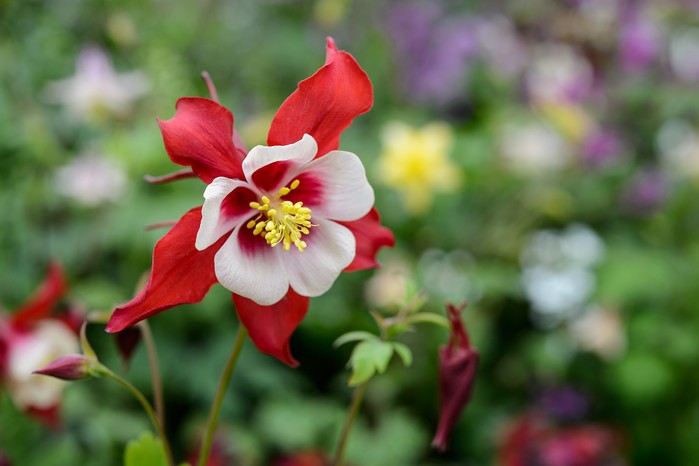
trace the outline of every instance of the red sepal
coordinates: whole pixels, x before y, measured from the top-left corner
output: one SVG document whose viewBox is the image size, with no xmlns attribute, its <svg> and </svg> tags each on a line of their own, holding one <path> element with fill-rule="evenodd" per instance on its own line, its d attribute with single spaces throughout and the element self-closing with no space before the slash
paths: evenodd
<svg viewBox="0 0 699 466">
<path fill-rule="evenodd" d="M 47 277 L 33 295 L 11 318 L 12 323 L 15 328 L 21 329 L 25 329 L 38 321 L 49 317 L 57 304 L 67 290 L 67 285 L 61 267 L 56 263 L 52 262 L 49 266 Z"/>
<path fill-rule="evenodd" d="M 221 176 L 229 178 L 243 178 L 242 163 L 245 153 L 243 149 L 235 146 L 233 140 L 233 115 L 228 109 L 211 100 L 195 97 L 186 97 L 177 100 L 175 116 L 168 120 L 158 120 L 166 150 L 172 161 L 183 166 L 191 166 L 196 175 L 208 184 L 217 177 Z"/>
<path fill-rule="evenodd" d="M 393 247 L 395 240 L 393 233 L 387 228 L 381 225 L 379 215 L 374 207 L 368 214 L 358 220 L 350 222 L 338 222 L 351 230 L 355 237 L 356 241 L 356 255 L 354 261 L 343 271 L 355 271 L 375 268 L 379 265 L 376 259 L 376 254 L 381 247 Z"/>
<path fill-rule="evenodd" d="M 292 93 L 280 107 L 272 122 L 268 138 L 268 145 L 286 145 L 299 141 L 305 133 L 313 136 L 318 145 L 318 157 L 338 148 L 340 133 L 349 126 L 354 118 L 368 111 L 373 104 L 373 94 L 371 82 L 366 74 L 350 54 L 343 51 L 338 51 L 333 40 L 328 37 L 326 49 L 326 63 L 314 75 L 299 83 L 297 90 Z"/>
<path fill-rule="evenodd" d="M 195 239 L 201 220 L 201 208 L 197 207 L 187 212 L 169 232 L 156 243 L 153 254 L 153 264 L 147 284 L 135 298 L 128 303 L 117 308 L 112 315 L 106 327 L 107 332 L 117 332 L 131 326 L 144 319 L 176 305 L 196 303 L 202 300 L 212 285 L 217 282 L 214 271 L 214 256 L 227 237 L 226 235 L 216 243 L 203 251 L 195 250 Z"/>
<path fill-rule="evenodd" d="M 287 295 L 278 302 L 270 306 L 262 306 L 247 298 L 234 294 L 233 299 L 240 321 L 247 329 L 251 340 L 261 352 L 272 355 L 293 368 L 299 365 L 298 361 L 292 356 L 289 344 L 290 337 L 303 319 L 308 309 L 309 303 L 309 298 L 298 294 L 290 288 Z"/>
</svg>

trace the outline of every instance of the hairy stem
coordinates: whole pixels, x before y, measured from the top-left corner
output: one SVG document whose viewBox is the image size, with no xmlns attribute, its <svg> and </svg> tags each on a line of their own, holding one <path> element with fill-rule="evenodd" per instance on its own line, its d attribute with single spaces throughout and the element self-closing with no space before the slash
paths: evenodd
<svg viewBox="0 0 699 466">
<path fill-rule="evenodd" d="M 235 366 L 247 335 L 247 329 L 240 323 L 236 338 L 227 362 L 221 375 L 215 397 L 212 404 L 205 434 L 202 442 L 198 466 L 206 466 L 213 442 L 218 421 L 219 412 Z"/>
</svg>

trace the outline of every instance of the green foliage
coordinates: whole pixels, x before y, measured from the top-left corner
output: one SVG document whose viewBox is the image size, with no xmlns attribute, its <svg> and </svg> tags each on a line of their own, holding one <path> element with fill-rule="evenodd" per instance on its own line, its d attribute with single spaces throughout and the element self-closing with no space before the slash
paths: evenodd
<svg viewBox="0 0 699 466">
<path fill-rule="evenodd" d="M 126 447 L 124 458 L 124 466 L 167 466 L 167 461 L 165 452 L 161 441 L 153 436 L 149 431 L 141 435 L 138 439 L 129 441 Z"/>
</svg>

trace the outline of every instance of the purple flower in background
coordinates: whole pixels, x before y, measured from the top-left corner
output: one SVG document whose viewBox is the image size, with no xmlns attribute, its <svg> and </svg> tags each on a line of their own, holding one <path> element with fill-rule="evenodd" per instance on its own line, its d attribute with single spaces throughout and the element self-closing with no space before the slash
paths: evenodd
<svg viewBox="0 0 699 466">
<path fill-rule="evenodd" d="M 629 210 L 640 215 L 650 215 L 660 208 L 668 198 L 668 188 L 666 179 L 660 171 L 654 170 L 646 170 L 638 173 L 628 184 L 622 196 L 622 201 L 625 207 Z"/>
<path fill-rule="evenodd" d="M 564 386 L 558 386 L 545 389 L 539 396 L 537 404 L 547 413 L 553 418 L 562 421 L 566 421 L 581 420 L 587 413 L 589 406 L 589 402 L 587 396 L 572 387 Z"/>
<path fill-rule="evenodd" d="M 645 2 L 627 1 L 621 8 L 619 23 L 619 30 L 618 43 L 621 62 L 624 69 L 630 71 L 639 71 L 644 69 L 655 60 L 660 50 L 660 33 L 658 25 L 649 17 Z"/>
<path fill-rule="evenodd" d="M 588 135 L 584 140 L 581 155 L 584 163 L 593 168 L 603 168 L 612 164 L 620 159 L 623 148 L 622 140 L 613 132 L 608 130 L 595 130 Z"/>
<path fill-rule="evenodd" d="M 452 17 L 439 5 L 431 3 L 395 3 L 388 9 L 387 31 L 394 48 L 395 58 L 399 68 L 401 85 L 403 90 L 410 100 L 423 103 L 428 102 L 444 103 L 464 93 L 463 80 L 467 77 L 469 58 L 475 53 L 476 43 L 470 18 L 464 16 Z"/>
</svg>

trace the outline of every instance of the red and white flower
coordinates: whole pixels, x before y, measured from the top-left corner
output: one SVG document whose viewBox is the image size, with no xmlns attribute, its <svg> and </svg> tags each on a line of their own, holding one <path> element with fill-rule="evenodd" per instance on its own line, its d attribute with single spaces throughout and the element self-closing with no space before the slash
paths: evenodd
<svg viewBox="0 0 699 466">
<path fill-rule="evenodd" d="M 355 117 L 369 110 L 373 102 L 372 88 L 368 77 L 350 54 L 337 50 L 332 39 L 328 39 L 325 64 L 314 75 L 300 83 L 298 89 L 284 102 L 273 120 L 268 137 L 268 146 L 256 146 L 248 152 L 234 129 L 232 113 L 216 102 L 201 98 L 182 98 L 177 102 L 175 117 L 159 122 L 167 152 L 173 162 L 191 167 L 192 173 L 206 183 L 204 206 L 188 211 L 155 246 L 151 274 L 146 287 L 130 302 L 116 309 L 107 326 L 109 332 L 120 331 L 163 310 L 181 304 L 199 302 L 216 281 L 231 291 L 240 320 L 259 349 L 291 365 L 297 365 L 289 350 L 288 340 L 308 309 L 309 297 L 319 296 L 328 290 L 342 271 L 368 269 L 376 266 L 375 255 L 380 247 L 393 245 L 392 232 L 381 226 L 374 204 L 374 194 L 360 159 L 353 153 L 338 150 L 340 135 Z M 173 179 L 188 175 L 176 174 Z"/>
<path fill-rule="evenodd" d="M 77 316 L 69 314 L 60 316 L 53 313 L 55 306 L 65 293 L 66 285 L 61 269 L 57 264 L 51 264 L 47 278 L 35 294 L 16 312 L 9 316 L 0 316 L 0 384 L 6 387 L 11 398 L 17 407 L 49 425 L 58 424 L 58 414 L 65 382 L 59 380 L 32 374 L 54 359 L 79 351 L 77 331 L 79 324 Z"/>
</svg>

